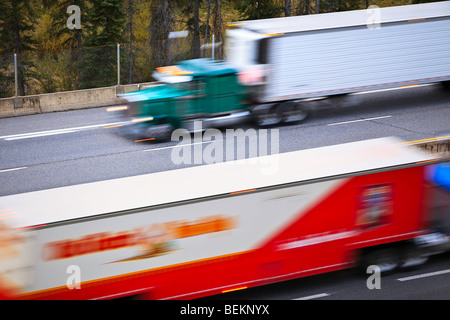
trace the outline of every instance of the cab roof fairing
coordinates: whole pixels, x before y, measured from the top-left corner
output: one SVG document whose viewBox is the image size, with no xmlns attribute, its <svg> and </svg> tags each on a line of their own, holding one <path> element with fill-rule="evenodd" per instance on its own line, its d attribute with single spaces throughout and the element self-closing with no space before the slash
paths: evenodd
<svg viewBox="0 0 450 320">
<path fill-rule="evenodd" d="M 234 74 L 238 71 L 226 62 L 219 60 L 213 60 L 209 58 L 201 58 L 199 59 L 193 59 L 180 62 L 179 66 L 183 69 L 193 72 L 194 77 L 207 76 L 218 76 L 223 75 Z"/>
<path fill-rule="evenodd" d="M 198 59 L 193 59 L 180 62 L 176 65 L 161 67 L 156 68 L 152 76 L 157 81 L 170 84 L 173 83 L 177 83 L 188 82 L 201 77 L 211 77 L 232 74 L 234 74 L 238 71 L 223 61 L 214 60 L 207 58 L 202 58 Z"/>
<path fill-rule="evenodd" d="M 116 95 L 120 98 L 120 99 L 130 103 L 144 101 L 148 99 L 145 94 L 142 93 L 138 91 L 134 91 L 132 92 L 124 93 Z"/>
<path fill-rule="evenodd" d="M 160 82 L 167 83 L 177 83 L 188 82 L 193 80 L 193 76 L 181 75 L 168 75 L 158 71 L 154 71 L 156 72 L 153 72 L 152 77 L 156 80 Z"/>
<path fill-rule="evenodd" d="M 187 94 L 187 92 L 185 91 L 173 88 L 170 88 L 164 85 L 161 85 L 153 87 L 137 91 L 130 92 L 118 95 L 122 99 L 130 103 L 137 102 L 143 102 L 151 100 L 161 100 L 179 97 Z"/>
</svg>

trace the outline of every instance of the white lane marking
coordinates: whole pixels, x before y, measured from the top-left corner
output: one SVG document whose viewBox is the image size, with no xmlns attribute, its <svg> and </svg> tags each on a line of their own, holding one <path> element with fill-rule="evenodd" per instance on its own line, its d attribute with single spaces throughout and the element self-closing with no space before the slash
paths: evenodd
<svg viewBox="0 0 450 320">
<path fill-rule="evenodd" d="M 0 173 L 14 171 L 28 168 L 26 167 L 20 167 L 16 168 L 6 169 L 0 170 Z"/>
<path fill-rule="evenodd" d="M 80 130 L 62 130 L 64 131 L 50 132 L 44 133 L 37 135 L 33 135 L 21 136 L 6 138 L 3 140 L 10 141 L 24 139 L 31 138 L 47 136 L 54 135 L 69 133 L 71 133 L 79 131 Z"/>
<path fill-rule="evenodd" d="M 443 270 L 429 273 L 421 274 L 413 276 L 406 277 L 396 279 L 399 281 L 406 281 L 418 279 L 428 277 L 450 273 L 450 269 L 445 269 L 447 270 Z"/>
<path fill-rule="evenodd" d="M 146 151 L 144 152 L 152 151 L 156 151 L 160 150 L 169 149 L 180 147 L 183 147 L 195 145 L 209 143 L 215 141 L 213 140 L 214 141 L 209 141 L 197 142 L 189 144 L 178 144 L 174 146 L 171 146 L 158 148 L 146 149 L 142 151 Z"/>
<path fill-rule="evenodd" d="M 69 133 L 77 131 L 90 129 L 95 128 L 110 126 L 119 125 L 125 123 L 123 122 L 116 122 L 114 123 L 110 123 L 93 125 L 78 127 L 51 130 L 45 131 L 41 131 L 28 133 L 16 134 L 12 135 L 0 136 L 0 139 L 9 140 L 14 140 L 39 137 L 49 135 Z"/>
<path fill-rule="evenodd" d="M 304 297 L 293 299 L 294 300 L 308 300 L 320 298 L 330 296 L 330 294 L 326 293 L 320 293 L 322 294 L 318 294 Z"/>
<path fill-rule="evenodd" d="M 354 120 L 341 122 L 336 123 L 326 124 L 329 126 L 345 124 L 353 123 L 357 122 L 368 121 L 381 119 L 393 117 L 390 115 L 386 115 L 388 116 L 383 116 L 370 118 Z"/>
</svg>

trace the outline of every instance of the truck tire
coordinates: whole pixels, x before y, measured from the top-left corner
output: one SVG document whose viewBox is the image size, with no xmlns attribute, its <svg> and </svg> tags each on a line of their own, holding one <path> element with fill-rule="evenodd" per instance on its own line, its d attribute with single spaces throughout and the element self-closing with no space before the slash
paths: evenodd
<svg viewBox="0 0 450 320">
<path fill-rule="evenodd" d="M 147 138 L 154 138 L 156 142 L 161 142 L 165 141 L 170 140 L 171 135 L 172 131 L 172 127 L 169 124 L 163 123 L 149 127 L 146 131 L 146 134 Z"/>
<path fill-rule="evenodd" d="M 445 81 L 441 82 L 441 84 L 444 90 L 450 91 L 450 81 Z"/>
<path fill-rule="evenodd" d="M 429 260 L 429 256 L 421 248 L 421 247 L 414 243 L 408 243 L 401 252 L 400 264 L 400 268 L 408 269 L 412 268 L 416 268 L 421 266 L 425 264 Z"/>
<path fill-rule="evenodd" d="M 395 248 L 381 248 L 377 249 L 373 249 L 368 252 L 364 253 L 362 260 L 361 267 L 362 272 L 366 273 L 368 267 L 374 265 L 379 267 L 381 273 L 387 273 L 395 271 L 400 265 L 400 260 L 398 252 Z"/>
<path fill-rule="evenodd" d="M 281 120 L 282 120 L 277 110 L 277 108 L 278 104 L 274 105 L 269 108 L 266 108 L 262 109 L 256 108 L 252 111 L 252 115 L 253 119 L 257 126 L 262 127 L 274 126 L 280 124 Z"/>
<path fill-rule="evenodd" d="M 299 103 L 292 101 L 288 101 L 281 104 L 277 106 L 277 111 L 281 119 L 281 123 L 286 124 L 293 124 L 298 123 L 306 119 L 308 115 L 308 111 L 305 106 Z"/>
<path fill-rule="evenodd" d="M 401 260 L 400 268 L 405 269 L 417 268 L 422 266 L 429 261 L 429 257 L 417 254 L 418 255 L 412 255 L 410 256 L 406 259 L 402 261 Z"/>
</svg>

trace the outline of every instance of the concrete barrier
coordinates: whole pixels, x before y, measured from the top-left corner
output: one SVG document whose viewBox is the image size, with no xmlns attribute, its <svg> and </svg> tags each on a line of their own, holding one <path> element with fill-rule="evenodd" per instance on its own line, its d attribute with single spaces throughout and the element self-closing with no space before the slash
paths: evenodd
<svg viewBox="0 0 450 320">
<path fill-rule="evenodd" d="M 410 144 L 436 156 L 436 157 L 446 161 L 450 160 L 450 135 L 445 137 L 439 137 L 435 138 L 427 139 L 423 141 L 411 142 Z"/>
<path fill-rule="evenodd" d="M 102 106 L 116 103 L 116 90 L 113 86 L 108 88 L 102 88 L 82 90 L 76 91 L 55 93 L 40 95 L 40 108 L 42 113 L 61 111 Z"/>
<path fill-rule="evenodd" d="M 29 96 L 6 98 L 0 99 L 0 118 L 19 116 L 43 113 L 81 109 L 108 106 L 118 104 L 117 94 L 140 90 L 156 85 L 156 82 L 150 82 L 148 83 L 134 84 L 100 88 L 61 92 Z"/>
<path fill-rule="evenodd" d="M 12 98 L 3 98 L 1 99 L 0 100 L 0 117 L 10 117 L 15 116 L 14 99 Z"/>
</svg>

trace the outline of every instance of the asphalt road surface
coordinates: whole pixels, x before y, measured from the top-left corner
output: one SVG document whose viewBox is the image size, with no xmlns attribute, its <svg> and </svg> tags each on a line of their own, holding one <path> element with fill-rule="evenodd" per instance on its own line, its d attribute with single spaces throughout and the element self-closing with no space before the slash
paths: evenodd
<svg viewBox="0 0 450 320">
<path fill-rule="evenodd" d="M 97 181 L 175 169 L 199 164 L 194 162 L 194 154 L 191 163 L 178 164 L 173 160 L 180 148 L 178 140 L 159 143 L 152 141 L 133 141 L 117 133 L 117 125 L 120 119 L 111 118 L 105 107 L 92 109 L 33 115 L 0 119 L 0 196 Z M 443 90 L 440 85 L 427 85 L 423 86 L 373 92 L 351 96 L 345 101 L 336 102 L 322 101 L 309 102 L 318 111 L 311 115 L 305 123 L 268 129 L 268 140 L 273 135 L 278 143 L 277 147 L 269 145 L 267 153 L 286 152 L 380 137 L 395 136 L 410 141 L 450 135 L 450 93 Z M 210 143 L 194 136 L 192 142 L 192 152 L 205 150 Z M 225 131 L 223 131 L 223 154 L 228 153 Z M 253 128 L 259 134 L 258 128 L 249 123 L 241 127 L 245 130 Z M 253 156 L 248 149 L 245 156 Z M 202 165 L 209 162 L 200 158 Z M 234 158 L 239 157 L 236 150 Z M 334 107 L 338 103 L 340 107 Z"/>
<path fill-rule="evenodd" d="M 0 119 L 0 196 L 71 185 L 175 169 L 198 164 L 194 163 L 177 164 L 173 161 L 178 142 L 133 141 L 117 133 L 118 119 L 110 118 L 105 107 L 92 109 L 34 115 Z M 301 124 L 271 128 L 269 134 L 279 138 L 278 152 L 286 152 L 388 136 L 395 136 L 408 141 L 412 141 L 437 137 L 450 136 L 450 93 L 443 91 L 439 85 L 424 86 L 367 93 L 353 96 L 337 108 L 327 101 L 310 102 L 319 110 Z M 339 271 L 210 297 L 214 299 L 298 300 L 399 299 L 450 299 L 450 274 L 449 255 L 437 256 L 420 269 L 408 270 L 381 276 L 381 289 L 368 289 L 366 283 L 367 277 L 355 274 L 352 270 Z M 211 143 L 193 136 L 192 149 L 204 150 Z M 249 124 L 245 124 L 242 129 L 259 129 Z M 223 142 L 224 152 L 227 144 Z"/>
<path fill-rule="evenodd" d="M 366 274 L 350 269 L 291 280 L 263 286 L 245 289 L 204 298 L 197 300 L 319 300 L 450 300 L 450 252 L 440 255 L 432 256 L 426 264 L 409 269 L 401 269 L 380 277 L 379 286 L 375 288 L 375 280 L 369 279 L 372 273 Z M 366 282 L 370 283 L 369 288 Z"/>
</svg>

